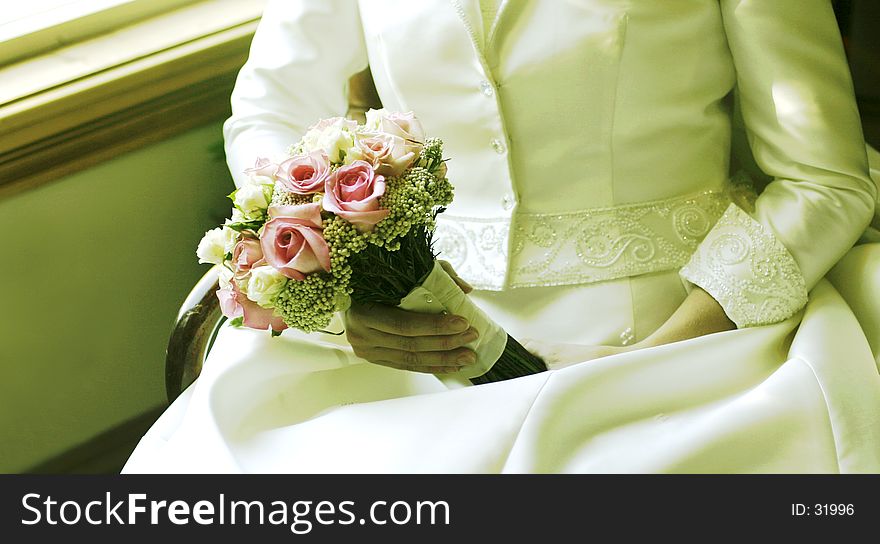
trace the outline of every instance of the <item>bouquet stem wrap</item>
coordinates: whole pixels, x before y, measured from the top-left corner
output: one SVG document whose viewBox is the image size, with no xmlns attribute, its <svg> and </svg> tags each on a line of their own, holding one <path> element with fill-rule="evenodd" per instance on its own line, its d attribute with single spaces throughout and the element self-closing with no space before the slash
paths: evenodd
<svg viewBox="0 0 880 544">
<path fill-rule="evenodd" d="M 475 384 L 512 378 L 536 373 L 547 369 L 542 361 L 527 351 L 512 338 L 465 294 L 437 261 L 421 285 L 411 290 L 401 301 L 398 307 L 410 311 L 436 314 L 446 312 L 463 317 L 479 332 L 478 339 L 465 346 L 476 352 L 476 362 L 457 372 L 438 376 L 445 381 L 459 382 L 470 379 Z M 500 363 L 497 368 L 492 371 L 496 363 Z"/>
</svg>

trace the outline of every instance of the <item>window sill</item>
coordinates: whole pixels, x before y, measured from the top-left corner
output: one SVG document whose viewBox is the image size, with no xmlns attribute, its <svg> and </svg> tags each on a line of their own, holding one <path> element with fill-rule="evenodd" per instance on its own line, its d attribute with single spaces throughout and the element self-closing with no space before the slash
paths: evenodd
<svg viewBox="0 0 880 544">
<path fill-rule="evenodd" d="M 0 94 L 0 198 L 44 184 L 116 156 L 229 115 L 229 96 L 237 73 L 244 61 L 265 0 L 207 0 L 29 60 L 0 68 L 0 81 L 5 81 Z"/>
</svg>

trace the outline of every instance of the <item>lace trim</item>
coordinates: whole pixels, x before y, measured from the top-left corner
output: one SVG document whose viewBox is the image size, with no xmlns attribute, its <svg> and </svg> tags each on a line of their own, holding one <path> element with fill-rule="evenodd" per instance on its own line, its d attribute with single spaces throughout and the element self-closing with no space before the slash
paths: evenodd
<svg viewBox="0 0 880 544">
<path fill-rule="evenodd" d="M 771 232 L 736 205 L 731 204 L 681 272 L 682 277 L 710 293 L 722 306 L 730 319 L 739 327 L 757 326 L 781 321 L 793 315 L 805 305 L 808 297 L 805 281 L 796 262 L 785 247 Z"/>
<path fill-rule="evenodd" d="M 435 247 L 443 258 L 449 260 L 460 275 L 477 288 L 495 290 L 505 288 L 582 284 L 679 268 L 687 263 L 700 241 L 710 230 L 729 202 L 729 196 L 724 191 L 708 191 L 699 194 L 657 201 L 559 214 L 517 214 L 513 218 L 483 219 L 443 215 L 439 217 Z M 509 273 L 507 251 L 510 247 Z"/>
<path fill-rule="evenodd" d="M 448 260 L 453 266 L 458 274 L 477 289 L 500 290 L 504 287 L 507 262 L 507 249 L 510 223 L 507 218 L 495 219 L 469 218 L 454 216 L 445 213 L 438 216 L 434 247 L 440 258 Z"/>
</svg>

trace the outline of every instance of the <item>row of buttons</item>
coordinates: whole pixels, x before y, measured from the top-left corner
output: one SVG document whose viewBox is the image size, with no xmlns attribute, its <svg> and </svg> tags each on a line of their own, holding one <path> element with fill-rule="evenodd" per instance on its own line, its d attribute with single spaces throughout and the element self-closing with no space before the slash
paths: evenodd
<svg viewBox="0 0 880 544">
<path fill-rule="evenodd" d="M 487 97 L 492 97 L 495 93 L 495 88 L 488 80 L 484 80 L 479 83 L 480 91 Z M 503 141 L 498 138 L 493 138 L 490 143 L 493 149 L 499 154 L 503 154 L 506 150 Z"/>
<path fill-rule="evenodd" d="M 480 92 L 485 96 L 490 98 L 494 96 L 495 92 L 495 87 L 488 80 L 484 80 L 479 83 Z M 500 155 L 506 153 L 506 148 L 503 141 L 499 138 L 493 138 L 490 142 L 491 146 L 496 153 Z M 505 194 L 502 198 L 502 206 L 504 210 L 509 210 L 513 208 L 515 204 L 515 199 L 513 195 L 509 194 Z"/>
</svg>

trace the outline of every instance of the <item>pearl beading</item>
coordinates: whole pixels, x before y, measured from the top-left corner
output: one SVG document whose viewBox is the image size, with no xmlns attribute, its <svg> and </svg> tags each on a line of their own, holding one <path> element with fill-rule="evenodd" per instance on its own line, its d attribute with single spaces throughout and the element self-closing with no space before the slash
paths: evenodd
<svg viewBox="0 0 880 544">
<path fill-rule="evenodd" d="M 435 248 L 440 251 L 440 257 L 450 261 L 462 277 L 478 288 L 490 290 L 507 288 L 583 284 L 678 268 L 686 264 L 702 239 L 722 214 L 730 199 L 726 191 L 706 191 L 696 194 L 656 201 L 553 214 L 515 213 L 512 218 L 474 218 L 443 214 L 439 217 Z M 510 254 L 508 271 L 508 249 Z"/>
<path fill-rule="evenodd" d="M 774 323 L 789 318 L 806 305 L 808 296 L 804 278 L 795 260 L 774 234 L 732 202 L 681 272 L 683 278 L 704 289 L 719 302 L 727 315 L 739 328 Z"/>
</svg>

